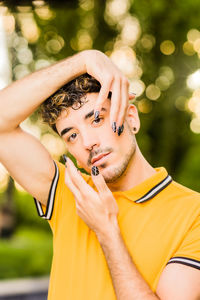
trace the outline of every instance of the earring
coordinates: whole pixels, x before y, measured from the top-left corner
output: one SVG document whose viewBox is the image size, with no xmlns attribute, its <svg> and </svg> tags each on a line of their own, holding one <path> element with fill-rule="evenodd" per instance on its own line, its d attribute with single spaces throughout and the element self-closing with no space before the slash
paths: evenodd
<svg viewBox="0 0 200 300">
<path fill-rule="evenodd" d="M 134 133 L 137 129 L 136 127 L 133 127 L 133 128 Z"/>
</svg>

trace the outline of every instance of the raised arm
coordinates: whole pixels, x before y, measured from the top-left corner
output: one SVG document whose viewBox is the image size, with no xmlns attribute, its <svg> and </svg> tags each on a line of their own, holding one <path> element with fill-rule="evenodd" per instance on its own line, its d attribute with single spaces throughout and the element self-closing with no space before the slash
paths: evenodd
<svg viewBox="0 0 200 300">
<path fill-rule="evenodd" d="M 125 115 L 128 102 L 128 80 L 111 61 L 108 57 L 101 52 L 96 50 L 85 50 L 69 58 L 63 60 L 48 67 L 33 73 L 17 81 L 0 91 L 0 132 L 7 132 L 14 129 L 24 120 L 35 111 L 42 102 L 62 86 L 71 80 L 86 72 L 95 77 L 100 82 L 102 86 L 96 106 L 96 110 L 100 110 L 102 103 L 107 97 L 110 90 L 114 91 L 113 92 L 111 107 L 111 126 L 113 121 L 116 121 L 118 125 L 122 125 Z"/>
<path fill-rule="evenodd" d="M 52 157 L 40 141 L 30 134 L 22 130 L 20 124 L 38 108 L 41 103 L 58 89 L 65 84 L 76 77 L 86 72 L 93 76 L 100 81 L 102 88 L 100 95 L 100 102 L 97 103 L 98 107 L 101 105 L 103 98 L 107 98 L 108 93 L 114 83 L 124 80 L 124 76 L 114 65 L 107 56 L 99 51 L 93 50 L 86 50 L 43 69 L 33 73 L 17 81 L 0 91 L 0 161 L 5 167 L 13 178 L 29 193 L 46 206 L 49 191 L 55 172 L 55 168 Z M 124 111 L 126 106 L 127 97 L 124 86 L 121 91 L 123 101 L 121 101 Z M 120 96 L 114 93 L 113 99 L 118 102 L 112 105 L 115 109 L 115 113 L 112 112 L 112 116 L 117 114 L 116 107 L 120 102 Z"/>
<path fill-rule="evenodd" d="M 11 85 L 0 91 L 0 133 L 8 132 L 13 130 L 18 127 L 21 122 L 23 121 L 35 111 L 41 103 L 63 85 L 75 77 L 80 75 L 86 71 L 82 54 L 81 53 L 76 55 L 69 58 L 65 59 L 46 68 L 42 69 L 27 76 L 11 84 Z"/>
</svg>

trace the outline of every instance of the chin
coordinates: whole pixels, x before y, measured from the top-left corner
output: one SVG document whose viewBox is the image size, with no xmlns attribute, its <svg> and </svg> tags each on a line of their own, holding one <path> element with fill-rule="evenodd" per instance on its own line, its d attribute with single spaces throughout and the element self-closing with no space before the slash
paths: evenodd
<svg viewBox="0 0 200 300">
<path fill-rule="evenodd" d="M 119 166 L 116 166 L 112 165 L 108 166 L 102 165 L 103 166 L 99 166 L 100 171 L 102 175 L 103 176 L 106 183 L 111 183 L 116 181 L 120 178 L 123 173 L 123 172 Z"/>
</svg>

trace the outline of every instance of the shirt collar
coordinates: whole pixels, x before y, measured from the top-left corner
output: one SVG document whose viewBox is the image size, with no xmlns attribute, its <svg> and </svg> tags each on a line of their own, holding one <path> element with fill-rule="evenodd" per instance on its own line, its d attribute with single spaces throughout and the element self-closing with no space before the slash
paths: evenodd
<svg viewBox="0 0 200 300">
<path fill-rule="evenodd" d="M 113 196 L 121 195 L 135 202 L 136 203 L 143 203 L 153 198 L 154 197 L 169 185 L 172 181 L 172 179 L 170 175 L 169 175 L 164 167 L 159 167 L 161 168 L 155 168 L 156 173 L 152 176 L 130 190 L 121 192 L 121 191 L 117 192 L 113 192 Z"/>
</svg>

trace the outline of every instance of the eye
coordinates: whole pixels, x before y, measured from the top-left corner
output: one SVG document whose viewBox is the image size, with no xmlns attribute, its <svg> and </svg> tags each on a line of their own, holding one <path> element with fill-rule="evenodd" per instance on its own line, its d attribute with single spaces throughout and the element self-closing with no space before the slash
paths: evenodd
<svg viewBox="0 0 200 300">
<path fill-rule="evenodd" d="M 73 141 L 77 135 L 78 134 L 74 133 L 72 135 L 71 134 L 67 140 L 69 143 L 72 139 Z"/>
<path fill-rule="evenodd" d="M 98 119 L 94 119 L 92 123 L 95 122 L 96 124 L 100 123 L 100 121 L 104 118 L 96 118 Z"/>
</svg>

